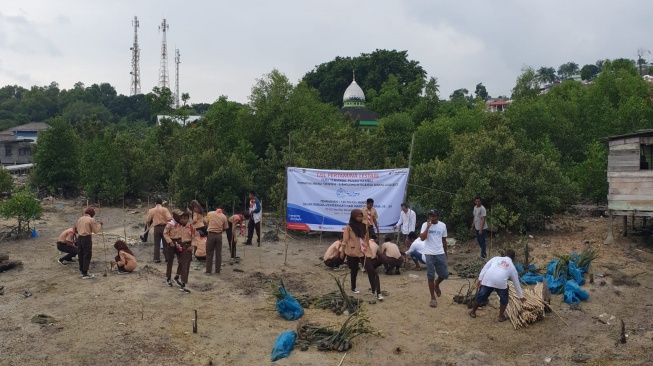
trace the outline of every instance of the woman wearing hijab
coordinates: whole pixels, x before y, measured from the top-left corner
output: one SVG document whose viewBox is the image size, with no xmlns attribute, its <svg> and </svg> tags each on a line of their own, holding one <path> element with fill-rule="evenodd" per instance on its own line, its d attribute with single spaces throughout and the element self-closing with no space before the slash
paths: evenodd
<svg viewBox="0 0 653 366">
<path fill-rule="evenodd" d="M 351 271 L 350 277 L 351 281 L 351 289 L 353 293 L 359 293 L 356 287 L 356 280 L 359 267 L 359 263 L 364 263 L 365 254 L 363 252 L 365 245 L 363 241 L 366 235 L 366 226 L 362 223 L 363 217 L 363 212 L 359 209 L 353 209 L 351 213 L 349 222 L 344 229 L 343 236 L 343 242 L 345 247 L 345 251 L 347 264 Z"/>
<path fill-rule="evenodd" d="M 206 224 L 204 218 L 204 211 L 200 203 L 196 200 L 192 200 L 190 204 L 190 210 L 189 214 L 192 214 L 192 218 L 191 223 L 192 227 L 199 233 L 201 237 L 207 237 Z"/>
<path fill-rule="evenodd" d="M 114 244 L 114 248 L 118 251 L 118 255 L 115 257 L 115 261 L 111 261 L 111 266 L 117 266 L 118 272 L 120 274 L 126 274 L 131 272 L 135 270 L 137 263 L 136 259 L 132 251 L 128 247 L 125 241 L 121 240 L 117 240 Z"/>
</svg>

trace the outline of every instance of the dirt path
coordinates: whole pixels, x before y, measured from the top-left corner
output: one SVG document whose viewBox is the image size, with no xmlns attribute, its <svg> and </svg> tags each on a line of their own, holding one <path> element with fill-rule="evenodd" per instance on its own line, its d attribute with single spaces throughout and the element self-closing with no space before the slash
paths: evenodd
<svg viewBox="0 0 653 366">
<path fill-rule="evenodd" d="M 319 295 L 335 290 L 335 284 L 319 258 L 333 240 L 305 239 L 298 233 L 289 242 L 288 266 L 284 266 L 284 242 L 264 243 L 261 248 L 239 245 L 240 264 L 234 266 L 224 263 L 220 276 L 206 276 L 193 262 L 189 284 L 192 294 L 185 294 L 164 284 L 165 265 L 150 263 L 151 245 L 138 244 L 132 247 L 140 263 L 136 273 L 121 276 L 109 271 L 107 278 L 102 276 L 108 260 L 115 255 L 111 245 L 126 229 L 128 238 L 137 239 L 146 208 L 103 208 L 99 214 L 105 221 L 106 255 L 101 235 L 94 237 L 92 272 L 97 276 L 92 280 L 81 280 L 76 264 L 63 267 L 57 263 L 56 237 L 64 228 L 73 224 L 83 208 L 67 200 L 48 203 L 44 217 L 36 226 L 40 235 L 37 239 L 0 243 L 0 252 L 23 261 L 24 267 L 0 274 L 0 286 L 5 286 L 4 295 L 0 296 L 0 365 L 208 365 L 270 365 L 270 352 L 275 339 L 282 331 L 295 328 L 296 323 L 283 320 L 276 314 L 270 295 L 270 281 L 282 274 L 290 293 Z M 466 314 L 466 308 L 450 301 L 467 280 L 453 276 L 442 285 L 443 293 L 437 309 L 429 309 L 425 272 L 408 271 L 396 276 L 381 275 L 382 290 L 389 292 L 384 302 L 365 306 L 373 326 L 383 332 L 384 337 L 364 336 L 357 338 L 342 365 L 545 365 L 567 365 L 576 362 L 598 365 L 653 365 L 653 280 L 650 269 L 653 258 L 652 241 L 617 237 L 614 246 L 602 246 L 607 229 L 607 219 L 584 217 L 566 217 L 556 220 L 555 231 L 537 234 L 529 241 L 538 266 L 544 265 L 557 253 L 583 250 L 586 241 L 601 244 L 601 257 L 593 264 L 594 271 L 604 275 L 582 288 L 590 292 L 590 299 L 573 311 L 558 295 L 553 298 L 553 308 L 569 323 L 569 327 L 553 315 L 526 329 L 515 331 L 510 324 L 496 322 L 496 299 L 472 321 Z M 276 363 L 280 365 L 337 365 L 344 354 L 320 352 L 313 348 L 303 353 L 296 349 L 290 357 Z M 472 241 L 459 242 L 450 258 L 450 266 L 473 259 L 477 251 Z M 345 319 L 325 310 L 307 309 L 304 318 L 322 324 L 339 324 Z M 619 345 L 619 319 L 625 320 L 629 342 Z M 53 320 L 43 325 L 32 323 L 31 318 L 39 314 L 51 316 Z M 199 310 L 199 334 L 192 334 L 193 309 Z M 360 290 L 369 288 L 365 275 L 359 278 Z M 362 291 L 362 299 L 373 300 L 372 295 Z M 495 247 L 508 239 L 493 240 Z M 24 291 L 33 295 L 25 298 Z"/>
</svg>

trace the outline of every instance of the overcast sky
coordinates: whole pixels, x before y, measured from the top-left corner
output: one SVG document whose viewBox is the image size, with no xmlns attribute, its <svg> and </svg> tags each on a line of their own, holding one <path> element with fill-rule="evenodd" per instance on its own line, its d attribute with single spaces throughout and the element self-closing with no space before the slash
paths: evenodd
<svg viewBox="0 0 653 366">
<path fill-rule="evenodd" d="M 339 56 L 354 56 L 380 49 L 407 50 L 410 58 L 419 62 L 429 75 L 438 78 L 442 97 L 447 97 L 455 89 L 466 88 L 473 92 L 476 84 L 482 81 L 491 96 L 509 95 L 522 66 L 558 66 L 570 60 L 582 65 L 606 58 L 636 58 L 637 48 L 653 49 L 653 1 L 555 0 L 544 1 L 522 0 L 491 1 L 379 0 L 319 0 L 179 1 L 157 0 L 56 0 L 3 1 L 0 10 L 0 85 L 17 84 L 26 87 L 58 82 L 61 88 L 71 88 L 77 80 L 87 84 L 109 82 L 122 94 L 130 94 L 131 46 L 133 39 L 132 18 L 138 15 L 141 58 L 142 93 L 149 92 L 158 82 L 161 40 L 158 27 L 164 17 L 169 23 L 168 44 L 171 87 L 174 91 L 174 48 L 180 48 L 180 91 L 190 93 L 192 103 L 213 102 L 221 95 L 245 103 L 256 80 L 276 67 L 294 83 L 315 66 Z"/>
</svg>

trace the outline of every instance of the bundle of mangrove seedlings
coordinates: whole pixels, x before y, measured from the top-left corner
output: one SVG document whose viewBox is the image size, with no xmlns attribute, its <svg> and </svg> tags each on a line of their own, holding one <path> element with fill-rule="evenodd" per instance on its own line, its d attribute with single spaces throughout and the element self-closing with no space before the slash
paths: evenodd
<svg viewBox="0 0 653 366">
<path fill-rule="evenodd" d="M 336 351 L 343 352 L 352 349 L 352 340 L 357 336 L 363 334 L 380 334 L 369 326 L 369 319 L 364 315 L 362 311 L 357 311 L 349 316 L 342 326 L 338 329 L 332 326 L 322 327 L 316 324 L 305 322 L 299 322 L 297 328 L 297 343 L 302 351 L 306 351 L 309 346 L 316 346 L 318 350 L 325 351 Z"/>
<path fill-rule="evenodd" d="M 458 294 L 453 297 L 453 301 L 459 304 L 465 304 L 469 308 L 473 307 L 473 303 L 477 293 L 477 288 L 474 283 L 471 283 L 468 279 L 468 283 L 463 285 L 459 290 Z M 465 293 L 462 292 L 467 288 Z"/>
<path fill-rule="evenodd" d="M 340 315 L 344 314 L 345 315 L 353 314 L 358 311 L 362 300 L 347 295 L 344 286 L 345 277 L 341 280 L 332 275 L 337 284 L 338 290 L 324 295 L 316 299 L 313 303 L 314 307 L 322 309 L 331 309 L 335 314 Z"/>
<path fill-rule="evenodd" d="M 312 304 L 319 298 L 306 294 L 304 294 L 297 297 L 296 298 L 296 299 L 303 308 L 309 308 L 311 304 Z"/>
<path fill-rule="evenodd" d="M 454 269 L 459 277 L 468 278 L 477 278 L 485 264 L 486 260 L 482 258 L 466 263 L 459 263 L 454 265 Z"/>
<path fill-rule="evenodd" d="M 515 329 L 518 329 L 526 326 L 544 318 L 546 305 L 543 299 L 543 283 L 538 283 L 532 288 L 521 288 L 526 302 L 522 303 L 517 295 L 512 283 L 509 283 L 509 303 L 506 309 L 506 314 L 511 321 Z"/>
<path fill-rule="evenodd" d="M 598 253 L 599 253 L 598 249 L 589 247 L 586 247 L 582 253 L 580 254 L 579 259 L 577 263 L 577 268 L 585 268 L 589 266 L 592 262 L 592 261 L 598 257 Z"/>
</svg>

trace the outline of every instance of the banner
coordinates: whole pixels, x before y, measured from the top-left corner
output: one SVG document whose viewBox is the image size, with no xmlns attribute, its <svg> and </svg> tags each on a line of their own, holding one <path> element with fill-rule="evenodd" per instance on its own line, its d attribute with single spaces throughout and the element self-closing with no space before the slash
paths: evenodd
<svg viewBox="0 0 653 366">
<path fill-rule="evenodd" d="M 362 209 L 365 205 L 368 198 L 374 199 L 374 207 L 379 214 L 378 222 L 381 233 L 393 232 L 392 227 L 398 222 L 404 193 L 407 183 L 409 168 L 359 171 L 321 170 L 291 167 L 287 169 L 287 176 L 288 180 L 286 228 L 294 230 L 308 230 L 341 232 L 348 223 L 352 209 Z"/>
</svg>

